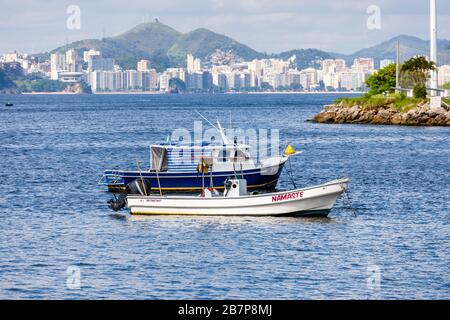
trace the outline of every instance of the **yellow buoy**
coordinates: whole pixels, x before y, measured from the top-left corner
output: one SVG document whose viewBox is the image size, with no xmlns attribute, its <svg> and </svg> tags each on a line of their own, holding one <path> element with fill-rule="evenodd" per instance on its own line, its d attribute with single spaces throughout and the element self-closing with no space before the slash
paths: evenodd
<svg viewBox="0 0 450 320">
<path fill-rule="evenodd" d="M 290 144 L 289 143 L 284 151 L 284 154 L 287 155 L 294 155 L 296 152 L 295 148 Z"/>
</svg>

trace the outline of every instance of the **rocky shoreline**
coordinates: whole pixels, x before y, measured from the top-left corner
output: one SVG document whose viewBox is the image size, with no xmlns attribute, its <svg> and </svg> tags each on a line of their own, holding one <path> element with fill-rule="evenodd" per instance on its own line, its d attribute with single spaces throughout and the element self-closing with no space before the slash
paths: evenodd
<svg viewBox="0 0 450 320">
<path fill-rule="evenodd" d="M 323 110 L 313 118 L 313 122 L 322 123 L 329 123 L 342 124 L 346 123 L 353 124 L 399 125 L 412 126 L 450 126 L 450 108 L 446 104 L 439 108 L 430 108 L 429 102 L 420 104 L 416 107 L 405 112 L 395 109 L 391 106 L 385 106 L 365 108 L 359 105 L 350 106 L 346 106 L 342 104 L 338 104 L 326 105 Z"/>
</svg>

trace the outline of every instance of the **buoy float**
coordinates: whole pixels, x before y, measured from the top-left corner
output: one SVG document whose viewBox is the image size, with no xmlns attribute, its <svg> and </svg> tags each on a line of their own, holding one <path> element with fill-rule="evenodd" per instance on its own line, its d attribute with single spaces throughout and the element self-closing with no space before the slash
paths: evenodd
<svg viewBox="0 0 450 320">
<path fill-rule="evenodd" d="M 295 148 L 290 144 L 289 143 L 284 151 L 284 154 L 287 155 L 294 155 L 296 152 Z"/>
</svg>

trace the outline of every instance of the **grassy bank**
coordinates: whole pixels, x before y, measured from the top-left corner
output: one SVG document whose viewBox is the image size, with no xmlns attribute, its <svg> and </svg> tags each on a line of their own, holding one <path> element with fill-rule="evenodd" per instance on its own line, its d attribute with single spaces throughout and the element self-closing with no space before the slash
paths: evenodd
<svg viewBox="0 0 450 320">
<path fill-rule="evenodd" d="M 396 94 L 387 96 L 377 95 L 368 97 L 346 98 L 341 98 L 336 100 L 335 104 L 341 107 L 346 107 L 350 108 L 354 106 L 360 106 L 364 109 L 368 110 L 382 108 L 391 108 L 397 110 L 401 112 L 406 112 L 417 107 L 419 105 L 426 103 L 428 99 L 423 99 L 411 98 Z"/>
</svg>

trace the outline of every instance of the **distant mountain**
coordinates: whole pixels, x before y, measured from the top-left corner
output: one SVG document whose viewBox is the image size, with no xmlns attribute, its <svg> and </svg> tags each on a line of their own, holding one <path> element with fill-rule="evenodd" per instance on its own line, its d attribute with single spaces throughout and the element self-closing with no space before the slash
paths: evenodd
<svg viewBox="0 0 450 320">
<path fill-rule="evenodd" d="M 132 29 L 116 37 L 111 37 L 100 40 L 93 39 L 78 41 L 56 49 L 50 52 L 63 52 L 71 48 L 75 48 L 80 54 L 85 50 L 93 49 L 100 50 L 104 56 L 114 58 L 118 64 L 125 68 L 135 68 L 137 60 L 144 59 L 150 59 L 154 67 L 159 70 L 169 67 L 180 66 L 185 66 L 186 62 L 186 54 L 191 53 L 196 57 L 203 59 L 214 53 L 217 49 L 226 52 L 231 52 L 236 56 L 246 60 L 264 56 L 264 55 L 226 36 L 215 33 L 206 29 L 197 29 L 185 34 L 179 32 L 166 25 L 159 22 L 152 22 L 139 25 Z M 41 56 L 48 59 L 48 54 Z"/>
<path fill-rule="evenodd" d="M 329 54 L 337 58 L 341 58 L 346 60 L 348 64 L 351 64 L 355 58 L 362 57 L 370 57 L 374 58 L 377 68 L 379 65 L 379 61 L 383 59 L 396 59 L 396 51 L 397 41 L 400 41 L 400 57 L 402 62 L 414 56 L 419 55 L 429 56 L 430 46 L 430 42 L 416 37 L 405 35 L 399 36 L 372 47 L 360 50 L 350 55 L 346 55 L 334 53 Z M 438 59 L 438 64 L 441 65 L 450 63 L 450 41 L 446 40 L 438 40 L 438 50 L 439 54 Z"/>
<path fill-rule="evenodd" d="M 199 58 L 204 59 L 214 53 L 217 49 L 224 52 L 232 52 L 237 57 L 239 57 L 245 60 L 252 60 L 256 58 L 260 58 L 265 56 L 265 54 L 260 53 L 253 49 L 234 40 L 233 39 L 223 35 L 215 33 L 207 29 L 200 28 L 179 37 L 168 51 L 168 55 L 172 60 L 183 62 L 186 60 L 186 54 L 190 53 Z"/>
<path fill-rule="evenodd" d="M 186 33 L 182 33 L 160 22 L 154 22 L 141 24 L 118 36 L 101 39 L 91 39 L 78 41 L 56 49 L 51 52 L 62 52 L 74 47 L 81 55 L 83 50 L 95 49 L 100 50 L 105 57 L 114 58 L 117 63 L 126 69 L 134 69 L 138 60 L 143 59 L 150 59 L 154 68 L 160 71 L 169 67 L 180 67 L 186 65 L 186 54 L 190 53 L 204 61 L 214 61 L 252 60 L 256 58 L 271 58 L 291 59 L 300 70 L 310 67 L 320 68 L 320 61 L 325 59 L 340 58 L 345 59 L 348 65 L 352 65 L 354 59 L 360 57 L 372 57 L 375 61 L 375 66 L 379 67 L 379 61 L 383 59 L 396 59 L 396 44 L 398 39 L 401 44 L 401 59 L 405 60 L 416 55 L 429 55 L 429 42 L 416 37 L 403 35 L 394 38 L 372 47 L 360 50 L 350 55 L 321 51 L 316 49 L 302 49 L 292 50 L 276 54 L 268 54 L 259 52 L 224 35 L 202 28 Z M 450 64 L 450 40 L 439 40 L 439 64 Z M 41 58 L 49 59 L 49 53 L 36 55 Z"/>
</svg>

